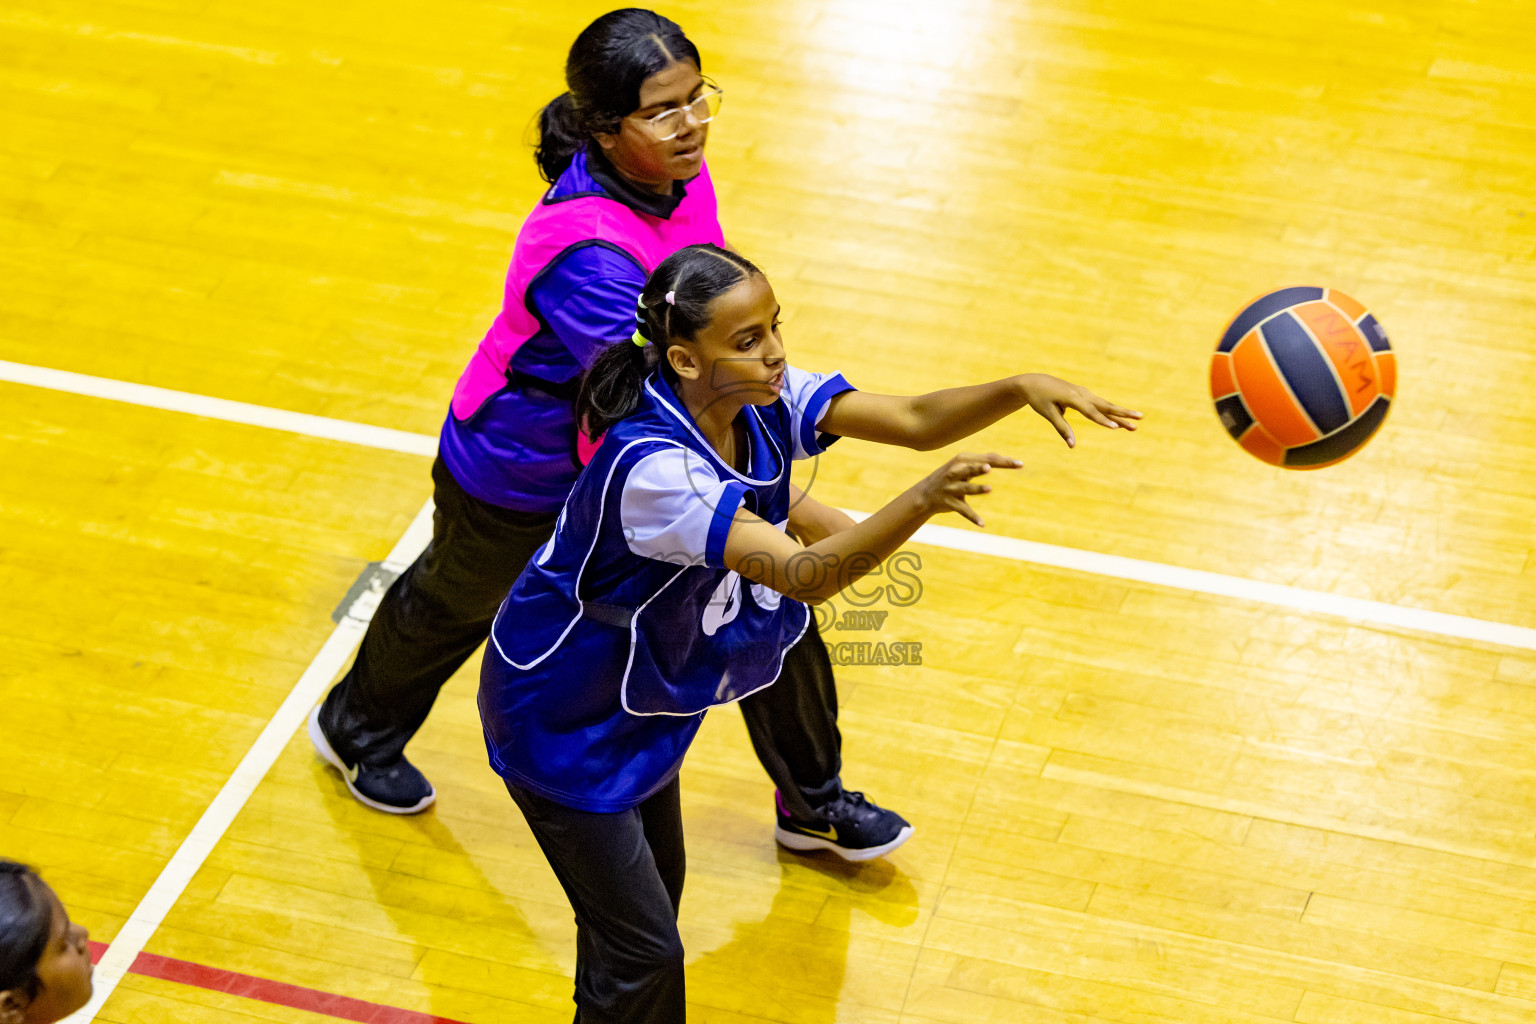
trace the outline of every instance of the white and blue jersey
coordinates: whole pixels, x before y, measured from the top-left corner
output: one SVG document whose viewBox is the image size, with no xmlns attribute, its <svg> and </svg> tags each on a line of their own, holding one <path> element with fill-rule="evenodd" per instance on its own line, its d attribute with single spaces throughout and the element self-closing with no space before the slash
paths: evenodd
<svg viewBox="0 0 1536 1024">
<path fill-rule="evenodd" d="M 782 527 L 788 522 L 791 461 L 819 454 L 834 439 L 815 427 L 833 396 L 853 389 L 840 374 L 820 375 L 788 367 L 779 402 L 742 409 L 750 453 L 745 474 L 725 463 L 702 437 L 682 401 L 659 375 L 646 381 L 637 411 L 610 429 L 570 495 L 551 538 L 524 570 L 498 612 L 483 665 L 479 702 L 492 767 L 507 780 L 569 807 L 604 814 L 638 805 L 672 780 L 708 706 L 733 702 L 776 681 L 786 652 L 810 625 L 807 607 L 724 568 L 724 543 L 738 509 Z"/>
</svg>

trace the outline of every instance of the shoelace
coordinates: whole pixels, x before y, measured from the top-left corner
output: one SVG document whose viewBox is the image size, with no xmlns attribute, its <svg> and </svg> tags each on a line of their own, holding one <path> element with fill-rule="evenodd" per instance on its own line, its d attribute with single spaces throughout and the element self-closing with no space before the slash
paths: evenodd
<svg viewBox="0 0 1536 1024">
<path fill-rule="evenodd" d="M 843 790 L 839 796 L 826 806 L 822 814 L 830 820 L 834 816 L 826 812 L 835 811 L 843 807 L 847 807 L 853 810 L 864 807 L 867 803 L 864 793 L 860 791 Z"/>
</svg>

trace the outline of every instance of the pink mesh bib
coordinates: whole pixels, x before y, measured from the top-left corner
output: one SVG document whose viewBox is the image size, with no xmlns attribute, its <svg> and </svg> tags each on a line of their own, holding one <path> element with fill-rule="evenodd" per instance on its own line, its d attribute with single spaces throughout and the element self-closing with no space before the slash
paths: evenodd
<svg viewBox="0 0 1536 1024">
<path fill-rule="evenodd" d="M 469 419 L 488 399 L 507 385 L 510 362 L 519 347 L 543 328 L 539 319 L 527 306 L 527 288 L 543 270 L 573 248 L 589 244 L 605 245 L 629 255 L 649 274 L 666 256 L 687 245 L 701 243 L 724 244 L 712 182 L 706 166 L 687 187 L 687 193 L 668 220 L 641 213 L 607 197 L 589 194 L 551 201 L 543 199 L 524 222 L 516 241 L 505 287 L 503 306 L 456 385 L 451 405 L 453 416 L 461 422 Z M 584 463 L 595 444 L 578 433 L 578 446 Z"/>
</svg>

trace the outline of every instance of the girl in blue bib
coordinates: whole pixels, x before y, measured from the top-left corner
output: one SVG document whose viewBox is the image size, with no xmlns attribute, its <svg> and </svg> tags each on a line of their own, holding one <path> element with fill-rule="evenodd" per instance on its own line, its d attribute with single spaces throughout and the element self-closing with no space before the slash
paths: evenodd
<svg viewBox="0 0 1536 1024">
<path fill-rule="evenodd" d="M 773 289 L 759 270 L 742 256 L 709 244 L 684 247 L 657 266 L 640 295 L 635 345 L 617 346 L 602 355 L 583 381 L 576 408 L 592 435 L 607 434 L 573 489 L 551 537 L 524 571 L 499 610 L 483 667 L 479 701 L 491 763 L 519 805 L 576 911 L 578 938 L 576 993 L 580 1022 L 684 1020 L 683 954 L 675 923 L 685 867 L 676 775 L 707 707 L 733 702 L 775 682 L 785 653 L 808 628 L 809 608 L 873 571 L 934 514 L 953 510 L 980 524 L 967 498 L 991 489 L 976 478 L 1020 463 L 995 454 L 956 456 L 863 522 L 804 547 L 787 534 L 791 462 L 817 455 L 841 435 L 924 450 L 947 446 L 1028 404 L 1074 443 L 1062 412 L 1072 407 L 1105 427 L 1134 429 L 1137 414 L 1054 377 L 1032 374 L 905 399 L 857 392 L 840 374 L 814 374 L 786 364 Z"/>
</svg>

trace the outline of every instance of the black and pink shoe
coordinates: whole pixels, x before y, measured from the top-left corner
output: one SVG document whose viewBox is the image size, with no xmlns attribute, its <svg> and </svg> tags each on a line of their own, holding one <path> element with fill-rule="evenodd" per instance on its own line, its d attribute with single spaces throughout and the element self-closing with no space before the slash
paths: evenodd
<svg viewBox="0 0 1536 1024">
<path fill-rule="evenodd" d="M 775 838 L 780 845 L 798 852 L 829 850 L 848 861 L 867 861 L 883 856 L 905 843 L 913 834 L 914 828 L 897 813 L 879 807 L 860 792 L 843 790 L 837 798 L 819 808 L 821 820 L 810 823 L 797 821 L 789 815 L 779 794 L 775 792 L 777 819 Z"/>
</svg>

